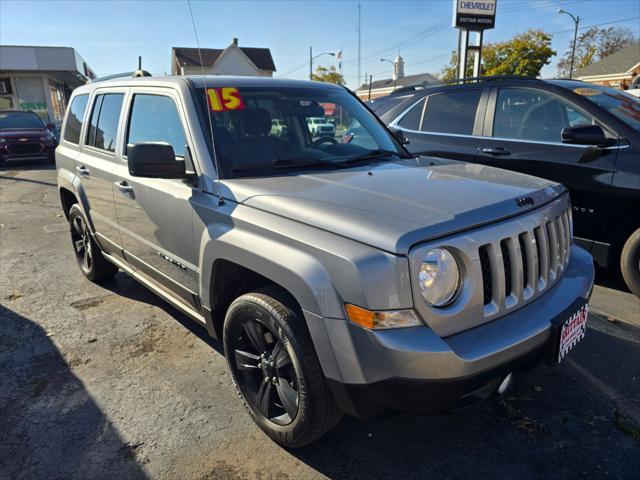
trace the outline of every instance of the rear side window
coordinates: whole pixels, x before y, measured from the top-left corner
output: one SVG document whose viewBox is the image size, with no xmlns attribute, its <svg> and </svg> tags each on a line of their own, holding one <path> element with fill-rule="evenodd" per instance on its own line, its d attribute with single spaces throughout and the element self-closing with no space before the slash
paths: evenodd
<svg viewBox="0 0 640 480">
<path fill-rule="evenodd" d="M 472 90 L 435 94 L 428 97 L 422 124 L 422 130 L 427 132 L 448 133 L 453 134 L 472 135 L 476 114 L 482 91 L 483 90 Z"/>
<path fill-rule="evenodd" d="M 87 144 L 97 148 L 112 152 L 115 151 L 115 146 L 118 124 L 123 101 L 124 95 L 120 93 L 98 95 L 94 104 L 90 122 L 87 140 Z"/>
<path fill-rule="evenodd" d="M 86 94 L 84 95 L 79 95 L 74 98 L 70 106 L 64 130 L 64 140 L 78 145 L 80 141 L 80 135 L 89 96 Z"/>
<path fill-rule="evenodd" d="M 399 122 L 398 125 L 403 128 L 409 130 L 419 131 L 420 129 L 425 99 L 422 99 L 405 114 Z"/>
<path fill-rule="evenodd" d="M 186 140 L 184 131 L 175 102 L 171 97 L 151 94 L 136 94 L 133 99 L 129 123 L 127 145 L 145 142 L 165 142 L 171 145 L 176 156 L 184 157 Z"/>
</svg>

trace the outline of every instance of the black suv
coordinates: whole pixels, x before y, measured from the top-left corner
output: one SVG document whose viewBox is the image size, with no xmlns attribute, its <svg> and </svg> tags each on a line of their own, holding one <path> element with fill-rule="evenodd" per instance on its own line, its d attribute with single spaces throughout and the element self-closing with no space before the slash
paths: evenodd
<svg viewBox="0 0 640 480">
<path fill-rule="evenodd" d="M 573 206 L 574 232 L 577 242 L 590 251 L 601 267 L 612 267 L 619 262 L 626 284 L 636 296 L 640 295 L 640 100 L 619 90 L 572 80 L 542 80 L 517 77 L 482 77 L 447 83 L 409 87 L 371 102 L 370 107 L 389 126 L 402 132 L 412 152 L 499 167 L 561 182 L 570 190 Z"/>
</svg>

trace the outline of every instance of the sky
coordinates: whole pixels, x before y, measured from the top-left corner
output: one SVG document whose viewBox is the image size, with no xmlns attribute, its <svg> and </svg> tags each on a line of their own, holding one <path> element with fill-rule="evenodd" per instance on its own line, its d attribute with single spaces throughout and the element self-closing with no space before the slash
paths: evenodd
<svg viewBox="0 0 640 480">
<path fill-rule="evenodd" d="M 98 76 L 135 70 L 139 54 L 143 57 L 143 68 L 157 76 L 170 72 L 171 46 L 196 47 L 196 42 L 187 0 L 125 1 L 60 1 L 50 0 L 30 1 L 0 0 L 0 44 L 74 47 Z M 201 47 L 224 48 L 237 36 L 241 47 L 270 47 L 276 66 L 275 77 L 308 78 L 309 46 L 315 53 L 343 51 L 343 72 L 349 88 L 357 88 L 358 0 L 220 1 L 190 0 Z M 405 74 L 438 73 L 449 61 L 451 52 L 457 45 L 458 31 L 451 27 L 452 0 L 361 0 L 361 84 L 365 74 L 373 76 L 373 81 L 391 77 L 392 66 L 380 58 L 393 59 L 399 52 L 405 62 Z M 569 16 L 558 14 L 556 9 L 563 8 L 580 17 L 581 30 L 599 24 L 627 26 L 640 37 L 640 0 L 497 0 L 496 27 L 484 34 L 484 43 L 506 40 L 531 28 L 538 28 L 553 34 L 552 48 L 561 55 L 566 51 L 573 36 L 573 22 Z M 325 54 L 314 62 L 326 66 L 337 65 L 334 57 Z M 556 75 L 555 58 L 542 72 L 543 78 Z"/>
</svg>

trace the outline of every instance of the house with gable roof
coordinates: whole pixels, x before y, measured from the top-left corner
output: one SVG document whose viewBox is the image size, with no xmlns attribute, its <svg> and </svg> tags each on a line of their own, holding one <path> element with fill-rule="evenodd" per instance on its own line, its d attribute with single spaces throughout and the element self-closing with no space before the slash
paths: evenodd
<svg viewBox="0 0 640 480">
<path fill-rule="evenodd" d="M 201 48 L 199 53 L 197 48 L 173 47 L 171 57 L 171 75 L 200 75 L 202 71 L 200 60 L 201 53 L 205 75 L 230 75 L 271 77 L 276 70 L 276 68 L 269 48 L 243 47 L 238 46 L 238 39 L 234 38 L 231 44 L 224 49 Z"/>
</svg>

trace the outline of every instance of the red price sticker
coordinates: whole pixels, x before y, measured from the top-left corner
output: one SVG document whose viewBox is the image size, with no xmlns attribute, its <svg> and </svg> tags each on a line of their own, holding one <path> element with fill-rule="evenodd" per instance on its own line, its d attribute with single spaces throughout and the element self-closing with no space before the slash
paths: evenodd
<svg viewBox="0 0 640 480">
<path fill-rule="evenodd" d="M 238 89 L 234 87 L 224 87 L 220 88 L 207 88 L 207 94 L 210 110 L 214 112 L 219 112 L 233 110 L 244 110 L 245 105 Z"/>
</svg>

